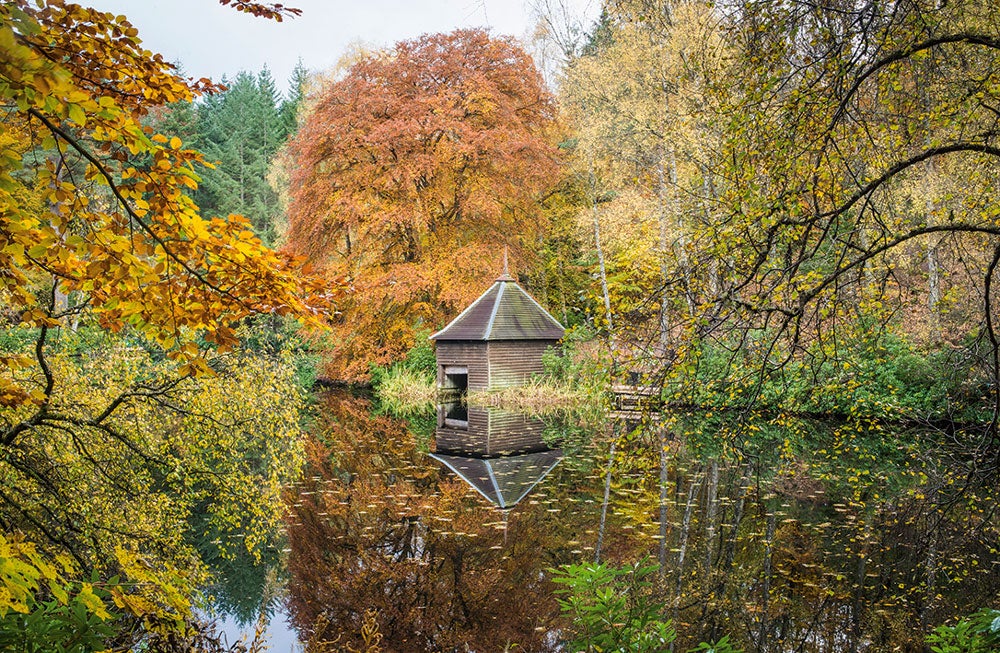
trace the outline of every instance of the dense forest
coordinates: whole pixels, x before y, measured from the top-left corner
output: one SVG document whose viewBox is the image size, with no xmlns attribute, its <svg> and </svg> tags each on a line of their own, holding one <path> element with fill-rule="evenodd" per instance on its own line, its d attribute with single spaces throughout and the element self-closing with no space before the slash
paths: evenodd
<svg viewBox="0 0 1000 653">
<path fill-rule="evenodd" d="M 128 18 L 57 0 L 0 2 L 0 649 L 16 651 L 261 651 L 262 641 L 228 643 L 211 620 L 214 605 L 262 628 L 278 593 L 307 651 L 529 650 L 534 651 L 1000 651 L 1000 347 L 995 285 L 1000 261 L 1000 16 L 988 2 L 607 0 L 591 25 L 558 0 L 535 1 L 537 28 L 530 43 L 476 28 L 421 35 L 383 49 L 355 49 L 334 70 L 310 73 L 300 61 L 283 95 L 268 69 L 197 82 L 144 48 Z M 429 339 L 507 270 L 569 329 L 532 392 L 572 395 L 556 426 L 539 427 L 566 455 L 546 495 L 502 516 L 444 473 L 423 468 L 434 427 L 392 405 L 387 387 L 403 378 L 433 390 L 434 356 Z M 302 20 L 299 9 L 247 0 L 219 0 L 260 20 Z M 642 388 L 647 401 L 623 421 L 612 418 L 613 387 Z M 324 391 L 333 384 L 358 391 L 347 399 Z"/>
</svg>

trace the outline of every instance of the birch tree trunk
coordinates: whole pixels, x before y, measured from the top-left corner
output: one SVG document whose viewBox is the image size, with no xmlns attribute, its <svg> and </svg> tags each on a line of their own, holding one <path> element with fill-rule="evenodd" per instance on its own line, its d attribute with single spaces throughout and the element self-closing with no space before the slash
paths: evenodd
<svg viewBox="0 0 1000 653">
<path fill-rule="evenodd" d="M 661 281 L 659 327 L 659 341 L 660 355 L 665 357 L 669 349 L 669 341 L 670 325 L 668 309 L 669 303 L 668 283 L 669 269 L 668 259 L 669 243 L 668 214 L 666 194 L 667 190 L 662 155 L 657 164 L 658 179 L 659 245 Z"/>
<path fill-rule="evenodd" d="M 691 521 L 696 497 L 701 484 L 701 473 L 696 473 L 689 485 L 679 536 L 675 592 L 672 618 L 673 622 L 677 624 L 684 579 L 684 569 L 689 539 Z M 673 651 L 673 641 L 669 649 Z"/>
<path fill-rule="evenodd" d="M 928 632 L 930 626 L 928 617 L 931 609 L 935 602 L 936 582 L 938 564 L 937 563 L 937 555 L 938 535 L 940 524 L 936 523 L 929 530 L 929 540 L 924 565 L 925 586 L 923 599 L 919 613 L 919 621 L 922 632 Z"/>
<path fill-rule="evenodd" d="M 941 299 L 940 282 L 940 269 L 938 254 L 939 237 L 931 234 L 927 250 L 928 288 L 928 295 L 929 327 L 931 339 L 936 342 L 940 339 L 941 331 L 939 315 L 939 304 Z M 935 207 L 931 190 L 933 175 L 933 164 L 931 160 L 927 160 L 924 165 L 925 179 L 925 224 L 929 227 L 937 221 L 934 214 Z"/>
<path fill-rule="evenodd" d="M 719 570 L 718 582 L 716 583 L 715 596 L 716 603 L 722 601 L 727 588 L 729 574 L 734 562 L 740 526 L 743 518 L 745 503 L 753 464 L 747 463 L 742 471 L 737 490 L 737 495 L 734 505 L 734 512 L 729 534 L 724 543 L 724 549 Z"/>
<path fill-rule="evenodd" d="M 69 296 L 60 287 L 60 277 L 52 275 L 52 303 L 51 310 L 54 315 L 63 316 L 59 319 L 65 320 L 68 325 L 73 325 L 68 316 L 69 306 Z M 50 184 L 50 188 L 56 188 L 62 181 L 65 168 L 62 157 L 54 159 L 55 173 L 53 180 Z M 61 227 L 56 227 L 56 231 L 60 239 L 64 242 L 66 238 L 66 232 L 68 228 L 65 224 Z M 53 214 L 58 213 L 62 202 L 49 204 L 50 210 Z M 76 330 L 74 325 L 73 330 Z"/>
<path fill-rule="evenodd" d="M 609 454 L 608 468 L 606 474 L 604 492 L 597 540 L 595 548 L 595 553 L 594 562 L 599 564 L 606 524 L 607 511 L 609 503 L 611 480 L 617 441 L 616 436 L 613 430 Z"/>
<path fill-rule="evenodd" d="M 598 257 L 600 279 L 608 329 L 613 341 L 613 324 L 605 261 L 601 239 L 596 180 L 592 158 L 589 163 L 589 181 L 591 200 L 595 249 Z"/>
<path fill-rule="evenodd" d="M 704 214 L 704 219 L 706 224 L 712 224 L 712 214 L 709 202 L 716 199 L 715 194 L 715 186 L 712 180 L 712 174 L 709 168 L 706 166 L 702 172 L 703 176 L 703 193 L 702 206 Z M 712 297 L 718 297 L 721 293 L 721 283 L 719 267 L 719 261 L 714 257 L 710 261 L 709 278 L 709 289 Z"/>
<path fill-rule="evenodd" d="M 929 314 L 928 326 L 931 340 L 936 343 L 940 338 L 941 332 L 938 307 L 941 299 L 940 282 L 940 267 L 938 257 L 939 236 L 930 234 L 927 249 L 928 291 L 927 307 Z M 930 227 L 936 223 L 935 210 L 935 171 L 933 158 L 929 158 L 924 161 L 923 171 L 924 175 L 922 192 L 924 196 L 924 225 Z M 921 94 L 921 99 L 926 111 L 930 112 L 932 103 L 925 88 Z M 925 139 L 925 146 L 930 148 L 932 140 L 929 132 Z"/>
<path fill-rule="evenodd" d="M 860 542 L 860 550 L 857 554 L 857 560 L 855 569 L 851 615 L 851 625 L 848 645 L 850 653 L 857 653 L 860 649 L 863 635 L 862 618 L 865 602 L 865 584 L 867 569 L 867 554 L 870 526 L 866 524 Z"/>
<path fill-rule="evenodd" d="M 668 520 L 668 497 L 669 493 L 668 484 L 668 479 L 667 431 L 665 427 L 660 429 L 660 475 L 659 482 L 660 486 L 659 509 L 659 577 L 664 578 L 666 571 Z"/>
<path fill-rule="evenodd" d="M 684 280 L 684 293 L 689 315 L 693 317 L 696 311 L 693 290 L 693 285 L 687 249 L 688 239 L 682 211 L 680 209 L 676 191 L 678 184 L 678 177 L 676 151 L 674 147 L 670 147 L 668 151 L 669 169 L 669 178 L 671 189 L 671 203 L 675 218 L 675 224 L 677 232 L 676 242 L 677 256 L 678 263 Z"/>
<path fill-rule="evenodd" d="M 767 522 L 765 538 L 765 550 L 761 599 L 761 614 L 757 640 L 757 648 L 760 653 L 767 653 L 769 646 L 769 603 L 772 575 L 773 542 L 776 526 L 776 512 L 772 511 L 767 514 Z"/>
<path fill-rule="evenodd" d="M 707 490 L 705 520 L 706 541 L 704 566 L 706 577 L 710 575 L 712 567 L 713 550 L 715 545 L 715 540 L 718 509 L 718 491 L 719 467 L 717 459 L 712 459 L 709 464 L 707 484 Z"/>
</svg>

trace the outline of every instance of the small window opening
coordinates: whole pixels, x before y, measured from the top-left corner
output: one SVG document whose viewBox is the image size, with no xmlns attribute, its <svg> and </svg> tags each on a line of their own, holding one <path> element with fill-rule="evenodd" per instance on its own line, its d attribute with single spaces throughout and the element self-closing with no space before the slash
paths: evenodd
<svg viewBox="0 0 1000 653">
<path fill-rule="evenodd" d="M 468 410 L 465 404 L 461 402 L 455 402 L 447 405 L 444 420 L 444 426 L 453 428 L 464 429 L 468 429 Z"/>
<path fill-rule="evenodd" d="M 444 366 L 442 389 L 451 390 L 455 391 L 459 394 L 465 394 L 468 389 L 468 369 L 464 366 Z"/>
</svg>

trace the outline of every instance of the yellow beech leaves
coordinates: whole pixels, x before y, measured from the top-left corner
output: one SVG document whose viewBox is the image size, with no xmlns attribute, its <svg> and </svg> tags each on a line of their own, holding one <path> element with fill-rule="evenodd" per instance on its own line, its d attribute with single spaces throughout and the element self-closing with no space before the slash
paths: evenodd
<svg viewBox="0 0 1000 653">
<path fill-rule="evenodd" d="M 143 122 L 148 110 L 215 90 L 211 82 L 182 80 L 172 66 L 144 48 L 126 18 L 56 0 L 33 2 L 0 0 L 0 399 L 0 513 L 5 530 L 0 545 L 0 649 L 14 632 L 33 650 L 54 650 L 64 644 L 52 624 L 71 614 L 79 651 L 109 648 L 163 650 L 154 638 L 184 634 L 192 617 L 193 588 L 207 579 L 206 549 L 218 560 L 242 555 L 257 559 L 271 544 L 280 516 L 279 488 L 295 474 L 300 463 L 298 418 L 304 401 L 287 359 L 245 348 L 231 353 L 255 315 L 266 314 L 272 332 L 287 316 L 319 326 L 332 294 L 303 272 L 299 261 L 265 248 L 243 216 L 203 216 L 190 195 L 198 186 L 203 157 L 174 135 L 156 133 Z M 275 19 L 298 13 L 277 3 L 223 2 L 246 12 Z"/>
<path fill-rule="evenodd" d="M 323 304 L 321 288 L 304 280 L 295 262 L 265 248 L 242 216 L 204 218 L 186 192 L 197 187 L 201 154 L 186 148 L 179 138 L 150 133 L 139 121 L 151 106 L 191 98 L 214 87 L 206 80 L 190 83 L 177 76 L 171 65 L 141 47 L 134 28 L 122 17 L 53 0 L 39 6 L 14 1 L 0 4 L 0 100 L 7 112 L 0 129 L 0 295 L 26 324 L 54 326 L 73 307 L 90 311 L 104 328 L 117 330 L 127 325 L 185 358 L 193 358 L 198 348 L 179 346 L 196 334 L 224 348 L 234 344 L 233 323 L 253 313 L 262 312 L 316 320 Z M 243 9 L 255 13 L 259 3 L 239 3 Z M 59 307 L 58 297 L 71 298 Z"/>
</svg>

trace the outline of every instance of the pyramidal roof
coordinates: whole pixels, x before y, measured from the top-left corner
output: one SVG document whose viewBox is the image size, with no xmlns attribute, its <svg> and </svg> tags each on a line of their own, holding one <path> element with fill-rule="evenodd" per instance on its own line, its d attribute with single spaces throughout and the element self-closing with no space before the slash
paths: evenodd
<svg viewBox="0 0 1000 653">
<path fill-rule="evenodd" d="M 446 465 L 489 501 L 502 508 L 510 508 L 523 499 L 562 459 L 562 450 L 558 449 L 493 459 L 485 459 L 437 454 L 428 455 Z"/>
<path fill-rule="evenodd" d="M 563 337 L 565 331 L 562 325 L 508 275 L 499 276 L 491 287 L 442 330 L 430 337 L 436 340 L 484 341 L 493 340 L 557 340 Z"/>
</svg>

